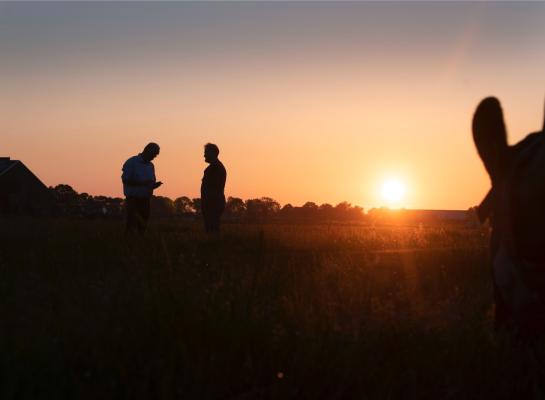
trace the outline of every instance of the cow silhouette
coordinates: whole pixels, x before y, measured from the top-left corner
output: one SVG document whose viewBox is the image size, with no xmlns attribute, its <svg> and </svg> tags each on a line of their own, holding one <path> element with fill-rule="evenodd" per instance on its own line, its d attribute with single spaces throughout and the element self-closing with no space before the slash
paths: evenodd
<svg viewBox="0 0 545 400">
<path fill-rule="evenodd" d="M 474 141 L 478 152 L 491 179 L 491 189 L 478 208 L 478 214 L 481 221 L 489 219 L 492 227 L 490 249 L 496 308 L 496 328 L 513 327 L 520 335 L 533 336 L 545 334 L 545 121 L 541 131 L 530 134 L 512 147 L 508 143 L 502 108 L 499 101 L 492 96 L 481 101 L 474 115 L 472 128 Z"/>
</svg>

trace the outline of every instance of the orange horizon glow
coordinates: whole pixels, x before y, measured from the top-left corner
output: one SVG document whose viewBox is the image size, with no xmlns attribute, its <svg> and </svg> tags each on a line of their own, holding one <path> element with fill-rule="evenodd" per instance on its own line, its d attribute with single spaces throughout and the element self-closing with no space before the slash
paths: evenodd
<svg viewBox="0 0 545 400">
<path fill-rule="evenodd" d="M 545 4 L 445 3 L 266 3 L 189 3 L 143 4 L 103 3 L 81 5 L 0 3 L 0 23 L 7 33 L 0 37 L 0 49 L 7 54 L 0 80 L 3 89 L 0 98 L 0 155 L 22 160 L 48 187 L 63 183 L 93 195 L 122 196 L 121 167 L 126 159 L 139 153 L 150 140 L 161 145 L 161 154 L 154 162 L 158 179 L 165 183 L 155 194 L 173 199 L 181 196 L 198 197 L 205 164 L 202 155 L 205 142 L 217 143 L 227 174 L 226 195 L 246 199 L 269 196 L 283 204 L 301 205 L 308 201 L 335 204 L 345 201 L 367 208 L 384 206 L 425 209 L 466 209 L 479 203 L 491 185 L 471 140 L 471 117 L 481 98 L 495 94 L 502 102 L 511 144 L 541 128 L 545 79 L 545 53 L 541 51 L 545 28 Z M 387 179 L 397 179 L 406 187 L 403 198 L 390 203 L 379 190 Z"/>
</svg>

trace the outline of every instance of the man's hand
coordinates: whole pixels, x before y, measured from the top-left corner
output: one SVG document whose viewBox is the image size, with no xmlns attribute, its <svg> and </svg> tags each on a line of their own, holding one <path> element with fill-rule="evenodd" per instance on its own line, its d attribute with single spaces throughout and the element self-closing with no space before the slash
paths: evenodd
<svg viewBox="0 0 545 400">
<path fill-rule="evenodd" d="M 153 189 L 157 189 L 159 187 L 163 184 L 160 180 L 159 182 L 155 182 L 153 186 Z"/>
</svg>

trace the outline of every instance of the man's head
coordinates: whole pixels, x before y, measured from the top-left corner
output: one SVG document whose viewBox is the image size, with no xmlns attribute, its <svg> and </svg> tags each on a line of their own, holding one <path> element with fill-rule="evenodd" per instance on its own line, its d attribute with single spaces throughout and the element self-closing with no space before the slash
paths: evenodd
<svg viewBox="0 0 545 400">
<path fill-rule="evenodd" d="M 217 160 L 218 158 L 219 153 L 219 149 L 217 145 L 211 143 L 207 143 L 204 147 L 204 156 L 205 160 L 207 163 L 211 163 Z"/>
<path fill-rule="evenodd" d="M 146 145 L 141 155 L 144 160 L 144 161 L 149 162 L 153 160 L 160 152 L 160 148 L 158 144 L 151 142 Z"/>
</svg>

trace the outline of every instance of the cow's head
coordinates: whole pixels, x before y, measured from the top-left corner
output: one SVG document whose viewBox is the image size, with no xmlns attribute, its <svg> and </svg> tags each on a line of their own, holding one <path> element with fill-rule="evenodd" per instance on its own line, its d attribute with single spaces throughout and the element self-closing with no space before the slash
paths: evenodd
<svg viewBox="0 0 545 400">
<path fill-rule="evenodd" d="M 542 131 L 531 134 L 517 144 L 510 146 L 507 141 L 507 134 L 500 102 L 496 98 L 490 97 L 481 101 L 476 110 L 473 120 L 473 137 L 478 152 L 491 179 L 491 191 L 481 205 L 479 211 L 482 220 L 492 216 L 494 234 L 498 239 L 498 245 L 509 240 L 513 247 L 513 253 L 518 256 L 534 260 L 541 257 L 545 260 L 545 120 Z"/>
<path fill-rule="evenodd" d="M 518 143 L 512 146 L 508 144 L 503 114 L 499 101 L 495 98 L 490 97 L 483 100 L 478 106 L 473 119 L 473 136 L 477 150 L 491 179 L 491 190 L 478 208 L 480 220 L 491 219 L 492 231 L 491 249 L 495 283 L 514 321 L 518 321 L 518 326 L 528 326 L 537 320 L 535 315 L 541 315 L 545 301 L 545 121 L 541 131 L 530 134 Z M 540 324 L 545 328 L 545 321 L 541 317 Z"/>
</svg>

